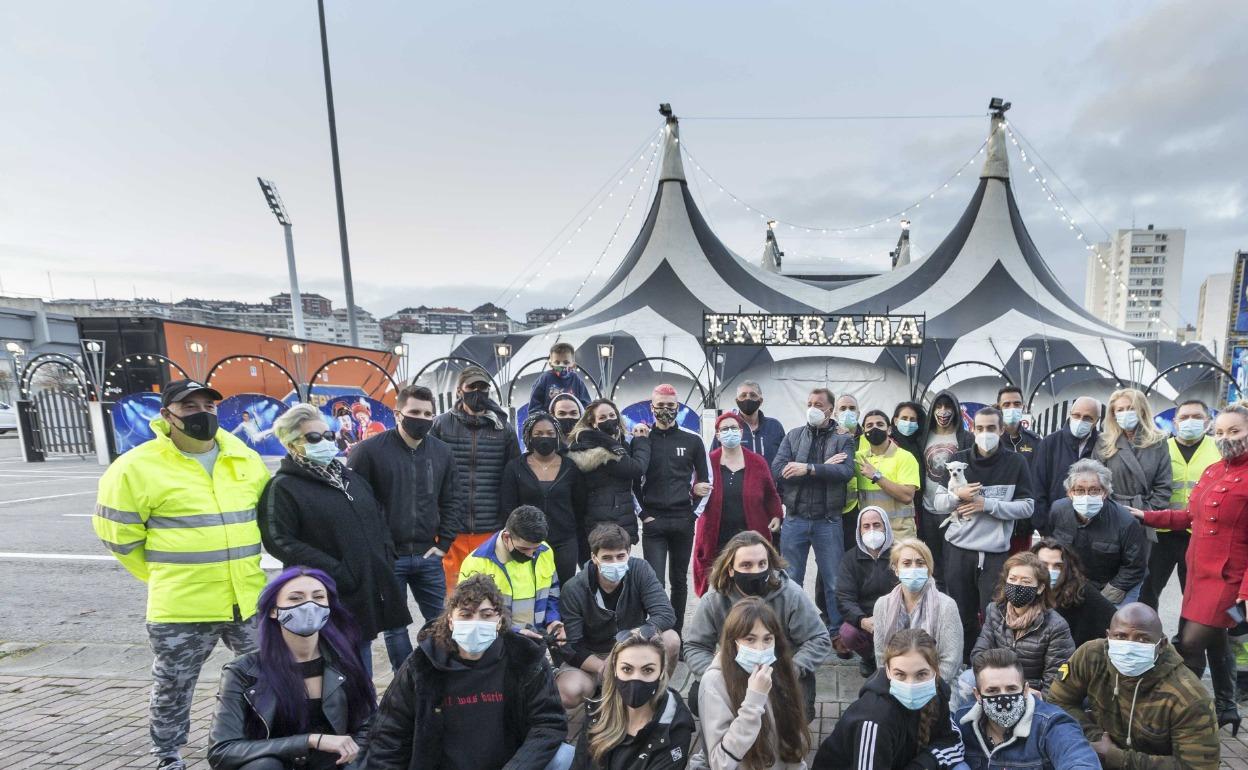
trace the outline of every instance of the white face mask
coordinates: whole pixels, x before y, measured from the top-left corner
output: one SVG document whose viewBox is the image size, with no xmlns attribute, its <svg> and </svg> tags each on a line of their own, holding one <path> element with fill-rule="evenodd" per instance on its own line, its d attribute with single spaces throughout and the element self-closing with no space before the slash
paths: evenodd
<svg viewBox="0 0 1248 770">
<path fill-rule="evenodd" d="M 1081 439 L 1086 437 L 1091 433 L 1092 424 L 1076 418 L 1070 418 L 1070 430 L 1075 437 Z"/>
<path fill-rule="evenodd" d="M 884 532 L 879 530 L 869 530 L 861 535 L 863 543 L 868 549 L 877 550 L 881 548 L 885 542 L 886 536 Z"/>
<path fill-rule="evenodd" d="M 1130 431 L 1135 429 L 1139 423 L 1138 413 L 1134 410 L 1125 410 L 1116 413 L 1115 418 L 1118 424 L 1122 429 Z"/>
<path fill-rule="evenodd" d="M 806 418 L 808 425 L 814 429 L 823 425 L 827 417 L 825 412 L 817 407 L 808 407 Z"/>
<path fill-rule="evenodd" d="M 994 451 L 997 447 L 999 443 L 999 434 L 985 432 L 975 434 L 975 442 L 978 448 L 986 454 Z"/>
</svg>

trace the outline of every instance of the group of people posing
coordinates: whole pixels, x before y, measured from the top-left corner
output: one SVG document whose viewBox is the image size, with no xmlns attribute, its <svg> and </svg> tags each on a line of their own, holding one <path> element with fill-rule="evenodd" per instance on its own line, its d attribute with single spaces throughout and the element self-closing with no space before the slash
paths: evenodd
<svg viewBox="0 0 1248 770">
<path fill-rule="evenodd" d="M 123 455 L 102 478 L 94 526 L 103 543 L 148 587 L 148 631 L 154 652 L 151 735 L 158 768 L 181 770 L 195 680 L 218 639 L 240 655 L 224 672 L 208 758 L 215 768 L 361 767 L 514 768 L 799 768 L 814 749 L 818 768 L 1039 764 L 1055 767 L 1217 766 L 1219 726 L 1239 726 L 1227 630 L 1241 620 L 1248 574 L 1248 408 L 1232 404 L 1216 417 L 1197 400 L 1179 405 L 1174 438 L 1158 431 L 1143 393 L 1120 389 L 1105 406 L 1088 397 L 1073 402 L 1068 425 L 1042 439 L 1022 425 L 1022 393 L 1008 386 L 966 423 L 954 394 L 862 412 L 855 398 L 816 388 L 808 394 L 806 424 L 788 431 L 762 411 L 762 387 L 749 381 L 736 388 L 736 409 L 718 416 L 709 453 L 700 435 L 679 426 L 679 395 L 669 384 L 654 388 L 652 421 L 625 429 L 623 414 L 607 399 L 590 400 L 568 346 L 559 344 L 537 386 L 519 440 L 484 371 L 469 367 L 458 376 L 455 407 L 440 415 L 430 390 L 412 385 L 396 394 L 396 428 L 364 440 L 341 461 L 334 432 L 312 405 L 293 405 L 273 426 L 287 454 L 273 477 L 256 454 L 216 424 L 217 391 L 188 379 L 166 387 L 155 439 Z M 821 746 L 811 744 L 818 668 L 832 655 L 858 659 L 867 683 Z M 1175 640 L 1164 634 L 1156 602 L 1176 567 L 1185 592 Z M 372 642 L 381 635 L 395 677 L 379 705 L 372 685 Z M 682 658 L 695 679 L 687 700 L 668 685 Z M 261 544 L 285 569 L 269 582 L 259 566 Z M 812 550 L 817 568 L 813 598 L 803 587 Z M 412 643 L 409 589 L 423 619 Z M 685 627 L 690 572 L 697 605 Z M 1212 701 L 1199 680 L 1207 664 L 1214 682 Z"/>
</svg>

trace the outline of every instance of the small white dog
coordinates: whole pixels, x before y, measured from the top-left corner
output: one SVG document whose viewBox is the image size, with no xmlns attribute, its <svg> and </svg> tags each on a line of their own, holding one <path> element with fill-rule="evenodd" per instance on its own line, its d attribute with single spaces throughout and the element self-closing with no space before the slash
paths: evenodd
<svg viewBox="0 0 1248 770">
<path fill-rule="evenodd" d="M 965 476 L 965 471 L 968 463 L 952 460 L 945 463 L 945 467 L 949 472 L 950 478 L 945 486 L 949 493 L 956 496 L 958 492 L 968 485 Z M 951 514 L 940 524 L 942 528 L 948 525 L 956 519 L 960 523 L 970 517 L 960 516 L 956 512 Z"/>
</svg>

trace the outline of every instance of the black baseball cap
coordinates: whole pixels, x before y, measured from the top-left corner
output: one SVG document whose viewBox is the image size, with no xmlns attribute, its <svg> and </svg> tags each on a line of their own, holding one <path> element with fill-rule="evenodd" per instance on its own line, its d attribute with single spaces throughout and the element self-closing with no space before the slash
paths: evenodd
<svg viewBox="0 0 1248 770">
<path fill-rule="evenodd" d="M 162 393 L 162 408 L 166 408 L 172 403 L 179 402 L 195 393 L 204 392 L 216 402 L 224 399 L 221 393 L 193 379 L 183 379 L 170 382 L 164 389 Z"/>
</svg>

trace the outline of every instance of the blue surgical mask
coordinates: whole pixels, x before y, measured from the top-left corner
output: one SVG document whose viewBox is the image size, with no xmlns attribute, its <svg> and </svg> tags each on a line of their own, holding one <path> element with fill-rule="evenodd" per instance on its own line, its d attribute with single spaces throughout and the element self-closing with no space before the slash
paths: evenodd
<svg viewBox="0 0 1248 770">
<path fill-rule="evenodd" d="M 748 673 L 752 674 L 759 665 L 769 665 L 775 662 L 776 658 L 774 645 L 762 650 L 756 650 L 737 642 L 738 650 L 735 659 L 738 665 Z"/>
<path fill-rule="evenodd" d="M 742 431 L 734 429 L 727 429 L 719 432 L 718 436 L 720 444 L 726 448 L 735 448 L 740 447 L 742 440 Z"/>
<path fill-rule="evenodd" d="M 1177 434 L 1179 438 L 1188 441 L 1192 441 L 1204 435 L 1205 431 L 1205 420 L 1197 418 L 1190 418 L 1178 422 L 1177 427 Z"/>
<path fill-rule="evenodd" d="M 1074 510 L 1081 516 L 1089 519 L 1095 517 L 1102 509 L 1104 502 L 1104 498 L 1099 496 L 1083 495 L 1075 495 L 1072 499 Z"/>
<path fill-rule="evenodd" d="M 452 620 L 452 639 L 467 653 L 473 655 L 482 653 L 492 645 L 498 636 L 498 621 L 492 621 L 482 620 L 478 621 L 458 620 Z"/>
<path fill-rule="evenodd" d="M 1108 639 L 1108 655 L 1112 664 L 1123 676 L 1132 677 L 1139 677 L 1154 667 L 1160 642 L 1152 644 L 1115 639 Z"/>
<path fill-rule="evenodd" d="M 925 567 L 913 567 L 911 568 L 901 568 L 898 572 L 899 581 L 904 587 L 912 593 L 916 593 L 923 589 L 929 577 L 929 570 Z"/>
<path fill-rule="evenodd" d="M 937 693 L 936 679 L 934 677 L 924 682 L 916 683 L 907 683 L 894 680 L 890 680 L 890 694 L 907 709 L 916 710 L 923 708 Z"/>
<path fill-rule="evenodd" d="M 1002 420 L 1007 425 L 1017 425 L 1021 422 L 1023 411 L 1021 408 L 1011 407 L 1002 410 Z"/>
<path fill-rule="evenodd" d="M 327 466 L 337 455 L 339 451 L 337 446 L 333 441 L 322 440 L 315 443 L 304 443 L 304 456 L 311 462 L 321 466 Z"/>
<path fill-rule="evenodd" d="M 852 410 L 848 410 L 840 413 L 838 421 L 839 425 L 847 430 L 852 431 L 858 427 L 858 415 L 856 411 Z"/>
<path fill-rule="evenodd" d="M 1071 433 L 1077 438 L 1081 439 L 1086 437 L 1091 433 L 1092 424 L 1079 419 L 1071 418 L 1069 422 Z"/>
<path fill-rule="evenodd" d="M 629 569 L 629 561 L 599 564 L 598 569 L 603 578 L 612 583 L 617 583 L 623 580 Z"/>
<path fill-rule="evenodd" d="M 1126 410 L 1115 413 L 1115 418 L 1118 424 L 1122 429 L 1130 431 L 1135 429 L 1139 423 L 1139 418 L 1137 412 L 1133 410 Z"/>
<path fill-rule="evenodd" d="M 1057 583 L 1061 576 L 1061 570 L 1048 569 L 1049 574 L 1050 584 L 1051 588 L 1055 587 Z"/>
<path fill-rule="evenodd" d="M 895 429 L 904 436 L 912 436 L 918 429 L 918 423 L 911 420 L 899 419 L 894 422 Z"/>
</svg>

